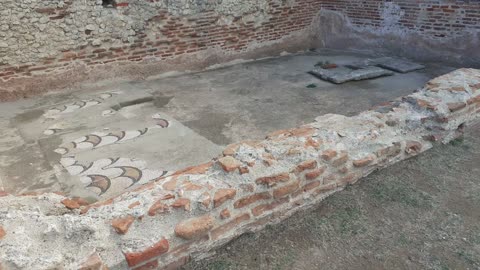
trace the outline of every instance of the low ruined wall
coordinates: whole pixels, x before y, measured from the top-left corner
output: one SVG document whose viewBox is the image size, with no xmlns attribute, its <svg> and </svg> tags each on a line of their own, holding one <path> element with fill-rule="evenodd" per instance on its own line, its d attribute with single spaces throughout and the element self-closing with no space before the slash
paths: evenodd
<svg viewBox="0 0 480 270">
<path fill-rule="evenodd" d="M 317 46 L 333 48 L 354 49 L 360 49 L 408 57 L 423 61 L 446 62 L 464 67 L 480 67 L 480 1 L 460 1 L 424 0 L 420 1 L 404 0 L 382 1 L 375 0 L 353 1 L 322 0 L 321 7 L 322 12 L 317 21 L 318 29 Z"/>
<path fill-rule="evenodd" d="M 79 81 L 113 78 L 139 78 L 174 70 L 195 70 L 241 58 L 249 59 L 259 57 L 277 55 L 286 50 L 297 51 L 309 48 L 309 28 L 313 19 L 318 13 L 320 2 L 313 0 L 247 0 L 238 2 L 233 0 L 213 1 L 121 0 L 58 1 L 54 0 L 3 0 L 0 16 L 0 100 L 10 100 L 20 97 L 66 86 Z M 104 2 L 116 2 L 110 6 L 104 6 Z"/>
<path fill-rule="evenodd" d="M 446 143 L 460 136 L 468 124 L 480 121 L 480 70 L 461 69 L 430 81 L 425 87 L 410 95 L 377 107 L 353 117 L 328 114 L 318 117 L 314 123 L 269 134 L 265 140 L 241 142 L 227 147 L 222 155 L 205 164 L 179 171 L 173 175 L 162 178 L 112 199 L 91 205 L 78 198 L 69 199 L 57 194 L 46 194 L 26 196 L 0 195 L 0 263 L 6 269 L 175 269 L 192 258 L 198 258 L 242 233 L 259 230 L 266 225 L 280 221 L 295 212 L 313 206 L 326 197 L 356 182 L 373 171 L 419 154 L 439 143 Z"/>
</svg>

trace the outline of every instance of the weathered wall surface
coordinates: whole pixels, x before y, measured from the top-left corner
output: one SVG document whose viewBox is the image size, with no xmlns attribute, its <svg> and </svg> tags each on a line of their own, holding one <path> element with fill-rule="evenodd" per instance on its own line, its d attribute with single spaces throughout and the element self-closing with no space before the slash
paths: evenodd
<svg viewBox="0 0 480 270">
<path fill-rule="evenodd" d="M 465 67 L 480 67 L 480 2 L 475 0 L 468 1 L 458 0 L 405 0 L 381 1 L 377 0 L 353 1 L 322 0 L 321 6 L 322 12 L 316 24 L 320 26 L 317 40 L 319 46 L 361 49 L 394 54 L 413 58 L 424 61 L 445 61 Z"/>
<path fill-rule="evenodd" d="M 0 16 L 0 100 L 12 99 L 20 95 L 49 88 L 65 86 L 70 82 L 111 77 L 136 78 L 174 69 L 191 70 L 244 57 L 248 58 L 278 54 L 284 50 L 297 50 L 310 48 L 308 29 L 319 8 L 320 2 L 315 0 L 296 0 L 196 1 L 192 0 L 178 1 L 156 0 L 117 0 L 115 7 L 104 7 L 101 0 L 76 1 L 36 0 L 3 0 Z"/>
<path fill-rule="evenodd" d="M 387 1 L 369 0 L 365 1 L 341 0 L 254 0 L 236 1 L 230 0 L 208 1 L 185 0 L 179 1 L 155 0 L 116 0 L 115 7 L 103 7 L 103 0 L 74 1 L 36 0 L 3 0 L 0 15 L 0 100 L 10 100 L 53 89 L 67 87 L 76 82 L 101 80 L 107 78 L 137 79 L 173 70 L 198 70 L 214 64 L 223 63 L 241 58 L 246 59 L 276 55 L 284 51 L 296 51 L 308 49 L 314 46 L 323 47 L 364 49 L 372 51 L 398 54 L 423 60 L 446 61 L 473 67 L 480 65 L 480 5 L 479 1 L 403 0 Z"/>
<path fill-rule="evenodd" d="M 354 116 L 327 115 L 318 117 L 314 123 L 291 129 L 272 133 L 265 140 L 241 142 L 227 147 L 221 156 L 205 164 L 179 171 L 173 175 L 159 179 L 115 198 L 91 205 L 78 198 L 69 199 L 57 194 L 17 196 L 0 193 L 0 265 L 5 269 L 136 269 L 175 269 L 193 257 L 197 257 L 247 231 L 256 231 L 268 224 L 280 221 L 295 212 L 313 205 L 327 196 L 356 182 L 363 176 L 401 160 L 415 156 L 441 142 L 446 143 L 460 136 L 468 124 L 480 121 L 480 70 L 461 69 L 430 81 L 426 86 L 415 93 Z"/>
</svg>

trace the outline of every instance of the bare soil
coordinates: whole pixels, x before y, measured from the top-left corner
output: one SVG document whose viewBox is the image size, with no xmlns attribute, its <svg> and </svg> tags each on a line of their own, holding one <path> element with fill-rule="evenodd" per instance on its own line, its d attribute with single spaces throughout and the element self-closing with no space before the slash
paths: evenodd
<svg viewBox="0 0 480 270">
<path fill-rule="evenodd" d="M 183 268 L 188 270 L 267 269 L 452 269 L 480 269 L 480 124 L 469 128 L 463 140 L 457 140 L 448 145 L 441 145 L 419 156 L 374 173 L 363 179 L 357 184 L 328 198 L 317 207 L 294 215 L 280 224 L 268 227 L 259 233 L 246 234 L 217 250 L 213 256 L 202 261 L 192 262 Z"/>
</svg>

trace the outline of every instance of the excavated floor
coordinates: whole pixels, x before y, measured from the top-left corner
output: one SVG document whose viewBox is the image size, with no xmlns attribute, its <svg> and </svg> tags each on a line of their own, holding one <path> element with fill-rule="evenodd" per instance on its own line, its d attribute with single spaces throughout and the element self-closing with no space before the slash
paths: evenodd
<svg viewBox="0 0 480 270">
<path fill-rule="evenodd" d="M 202 163 L 219 154 L 223 146 L 237 141 L 263 138 L 267 133 L 311 122 L 319 115 L 334 113 L 350 116 L 376 105 L 410 93 L 423 85 L 432 78 L 455 69 L 436 63 L 423 63 L 426 69 L 405 74 L 396 73 L 392 76 L 337 85 L 322 81 L 307 73 L 318 62 L 327 61 L 342 65 L 361 61 L 374 56 L 348 52 L 320 51 L 249 62 L 193 74 L 178 74 L 174 76 L 138 81 L 97 83 L 39 97 L 0 105 L 0 187 L 8 192 L 23 193 L 34 191 L 57 191 L 94 200 L 111 197 L 137 185 L 142 184 L 184 167 Z"/>
</svg>

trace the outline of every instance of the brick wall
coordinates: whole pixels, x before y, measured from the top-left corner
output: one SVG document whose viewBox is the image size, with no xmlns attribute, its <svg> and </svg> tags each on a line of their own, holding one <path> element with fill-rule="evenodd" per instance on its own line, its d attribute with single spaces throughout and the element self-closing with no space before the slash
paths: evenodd
<svg viewBox="0 0 480 270">
<path fill-rule="evenodd" d="M 11 33 L 0 49 L 0 81 L 4 82 L 39 75 L 48 75 L 63 72 L 70 69 L 73 63 L 91 68 L 100 67 L 114 63 L 122 64 L 163 61 L 184 55 L 201 53 L 213 49 L 218 53 L 235 55 L 250 51 L 275 43 L 282 43 L 282 39 L 311 25 L 312 20 L 320 9 L 320 0 L 305 0 L 283 1 L 278 0 L 246 1 L 240 4 L 234 3 L 226 8 L 225 4 L 193 8 L 183 7 L 175 7 L 171 4 L 162 4 L 152 0 L 135 1 L 126 0 L 116 4 L 116 8 L 106 8 L 101 6 L 101 1 L 91 2 L 82 6 L 82 1 L 65 1 L 61 8 L 51 1 L 29 4 L 28 8 L 12 9 L 14 15 L 24 10 L 27 26 L 3 22 L 10 32 L 17 30 L 23 32 L 38 31 L 46 34 L 38 37 L 32 32 L 32 39 L 23 37 L 31 33 Z M 248 6 L 249 1 L 259 6 Z M 49 29 L 57 29 L 56 32 L 48 32 Z M 308 48 L 308 43 L 299 45 Z M 19 7 L 12 2 L 8 2 L 13 6 Z M 22 55 L 16 52 L 22 49 Z M 47 50 L 38 50 L 39 47 Z"/>
<path fill-rule="evenodd" d="M 403 55 L 424 60 L 438 60 L 454 62 L 468 66 L 480 65 L 480 1 L 398 0 L 393 1 L 367 0 L 363 1 L 343 0 L 245 0 L 240 3 L 230 0 L 218 2 L 207 1 L 179 2 L 150 0 L 118 0 L 115 8 L 102 7 L 102 1 L 30 1 L 4 0 L 0 23 L 0 101 L 18 98 L 23 95 L 65 87 L 67 83 L 116 77 L 132 77 L 132 71 L 142 69 L 141 74 L 147 76 L 157 73 L 173 69 L 191 70 L 240 58 L 252 58 L 277 54 L 286 49 L 296 50 L 307 49 L 316 44 L 311 42 L 315 34 L 320 41 L 317 45 L 338 48 L 361 48 Z M 321 16 L 328 13 L 336 14 L 341 20 L 333 21 L 327 16 Z M 337 32 L 328 29 L 337 27 Z M 135 64 L 135 69 L 127 68 Z"/>
<path fill-rule="evenodd" d="M 342 33 L 332 33 L 338 37 L 337 43 L 334 37 L 330 37 L 333 46 L 340 46 L 345 45 L 345 40 L 350 34 L 350 41 L 354 42 L 356 47 L 366 44 L 363 48 L 379 47 L 389 52 L 398 53 L 411 57 L 427 60 L 439 60 L 451 62 L 464 66 L 479 66 L 480 56 L 480 11 L 480 1 L 474 0 L 469 1 L 451 0 L 402 0 L 384 1 L 374 0 L 356 1 L 334 0 L 322 0 L 321 7 L 323 11 L 328 11 L 339 14 L 346 20 Z"/>
</svg>

